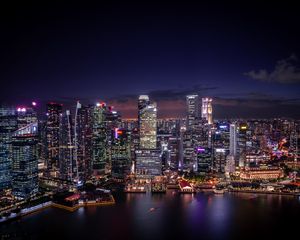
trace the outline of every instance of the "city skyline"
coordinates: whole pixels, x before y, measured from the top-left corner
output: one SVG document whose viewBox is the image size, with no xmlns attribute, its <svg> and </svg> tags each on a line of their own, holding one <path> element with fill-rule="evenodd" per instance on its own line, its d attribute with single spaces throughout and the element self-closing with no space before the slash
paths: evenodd
<svg viewBox="0 0 300 240">
<path fill-rule="evenodd" d="M 1 35 L 0 43 L 0 237 L 6 239 L 146 239 L 271 239 L 283 235 L 287 239 L 295 237 L 300 209 L 300 23 L 299 7 L 295 1 L 267 2 L 253 0 L 240 2 L 185 1 L 177 2 L 86 2 L 43 1 L 9 2 L 1 7 L 0 22 Z"/>
</svg>

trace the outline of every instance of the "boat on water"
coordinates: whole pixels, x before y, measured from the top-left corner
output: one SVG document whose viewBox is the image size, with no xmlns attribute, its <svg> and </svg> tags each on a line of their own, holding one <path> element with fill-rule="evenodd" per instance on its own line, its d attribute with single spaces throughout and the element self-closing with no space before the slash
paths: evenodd
<svg viewBox="0 0 300 240">
<path fill-rule="evenodd" d="M 215 189 L 212 191 L 216 194 L 224 194 L 225 192 L 225 190 L 223 189 Z"/>
<path fill-rule="evenodd" d="M 214 193 L 217 194 L 224 194 L 226 190 L 224 186 L 216 186 L 213 190 Z"/>
<path fill-rule="evenodd" d="M 152 212 L 156 210 L 156 208 L 153 208 L 153 207 L 149 209 L 148 212 Z"/>
</svg>

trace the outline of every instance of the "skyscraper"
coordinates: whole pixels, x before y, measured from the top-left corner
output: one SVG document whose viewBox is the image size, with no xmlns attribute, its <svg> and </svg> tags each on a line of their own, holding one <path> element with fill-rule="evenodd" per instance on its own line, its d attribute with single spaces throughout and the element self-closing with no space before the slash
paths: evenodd
<svg viewBox="0 0 300 240">
<path fill-rule="evenodd" d="M 105 113 L 106 109 L 104 105 L 105 104 L 98 104 L 92 108 L 92 163 L 93 175 L 100 175 L 105 173 L 105 168 L 107 160 L 107 148 L 106 150 L 107 142 L 107 130 L 105 124 Z"/>
<path fill-rule="evenodd" d="M 112 177 L 116 178 L 120 178 L 122 179 L 131 172 L 131 145 L 130 132 L 127 131 L 123 129 L 116 128 L 111 132 L 113 133 L 111 149 L 111 154 L 112 168 L 111 166 Z"/>
<path fill-rule="evenodd" d="M 11 185 L 11 174 L 12 156 L 11 151 L 12 147 L 11 144 L 12 134 L 17 128 L 17 121 L 15 108 L 4 107 L 0 107 L 0 191 L 4 189 L 9 188 Z"/>
<path fill-rule="evenodd" d="M 237 134 L 236 125 L 234 124 L 230 124 L 230 155 L 235 157 L 237 153 Z"/>
<path fill-rule="evenodd" d="M 212 124 L 213 123 L 212 118 L 212 98 L 205 97 L 207 98 L 202 98 L 202 111 L 201 115 L 204 120 L 205 118 L 208 124 Z"/>
<path fill-rule="evenodd" d="M 139 109 L 139 124 L 140 144 L 140 149 L 155 149 L 157 146 L 157 112 L 156 103 L 153 103 L 147 102 L 147 104 L 143 105 L 143 108 Z M 140 103 L 140 98 L 139 100 L 139 105 Z"/>
<path fill-rule="evenodd" d="M 38 169 L 37 148 L 38 126 L 37 121 L 36 123 L 32 123 L 19 129 L 13 133 L 12 140 L 12 186 L 13 194 L 17 197 L 23 198 L 27 198 L 37 193 L 38 191 Z"/>
<path fill-rule="evenodd" d="M 199 99 L 198 95 L 188 95 L 186 96 L 187 112 L 187 118 L 186 125 L 187 130 L 190 130 L 194 128 L 198 122 L 200 116 L 199 111 Z"/>
<path fill-rule="evenodd" d="M 74 154 L 74 160 L 78 168 L 78 176 L 76 176 L 79 180 L 88 178 L 92 172 L 92 114 L 92 110 L 94 106 L 82 106 L 78 101 L 76 108 L 74 128 L 74 145 L 75 149 Z"/>
<path fill-rule="evenodd" d="M 77 166 L 75 161 L 74 160 L 74 154 L 75 150 L 74 143 L 74 134 L 72 120 L 71 115 L 69 110 L 66 110 L 66 112 L 62 113 L 60 118 L 59 139 L 59 166 L 60 172 L 59 170 L 60 176 L 61 178 L 67 180 L 73 180 L 73 178 L 77 176 Z"/>
<path fill-rule="evenodd" d="M 157 149 L 157 112 L 156 103 L 150 103 L 149 97 L 145 95 L 141 95 L 139 98 L 138 107 L 138 121 L 140 141 L 139 142 L 139 149 L 135 151 L 136 161 L 136 174 L 142 177 L 150 178 L 156 175 L 161 175 L 161 153 L 160 149 Z"/>
<path fill-rule="evenodd" d="M 59 130 L 60 116 L 62 112 L 62 106 L 61 104 L 53 103 L 48 103 L 47 106 L 47 121 L 46 125 L 47 145 L 47 159 L 47 168 L 49 172 L 58 170 L 59 166 Z"/>
</svg>

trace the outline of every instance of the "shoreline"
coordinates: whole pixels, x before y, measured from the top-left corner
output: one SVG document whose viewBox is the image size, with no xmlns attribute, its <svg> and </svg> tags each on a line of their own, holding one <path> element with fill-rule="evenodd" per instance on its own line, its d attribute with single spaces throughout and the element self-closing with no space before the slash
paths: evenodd
<svg viewBox="0 0 300 240">
<path fill-rule="evenodd" d="M 73 212 L 77 210 L 82 207 L 99 206 L 108 206 L 113 205 L 115 204 L 115 200 L 113 196 L 111 196 L 111 200 L 110 201 L 98 202 L 88 201 L 90 202 L 79 203 L 75 206 L 71 207 L 64 205 L 52 202 L 53 201 L 46 202 L 42 204 L 40 204 L 30 208 L 26 208 L 22 209 L 20 213 L 12 213 L 7 217 L 1 217 L 0 219 L 0 223 L 5 223 L 16 220 L 23 217 L 43 210 L 50 207 L 62 209 L 72 212 Z"/>
<path fill-rule="evenodd" d="M 230 189 L 232 190 L 228 190 L 228 192 L 233 193 L 244 193 L 261 194 L 265 194 L 276 195 L 281 196 L 279 195 L 294 196 L 300 196 L 300 193 L 296 193 L 280 192 L 264 191 L 247 190 L 236 190 Z"/>
</svg>

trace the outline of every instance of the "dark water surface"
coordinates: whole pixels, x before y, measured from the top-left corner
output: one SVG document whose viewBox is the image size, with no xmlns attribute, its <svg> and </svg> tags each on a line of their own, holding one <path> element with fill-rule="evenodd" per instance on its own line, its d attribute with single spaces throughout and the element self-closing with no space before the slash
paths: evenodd
<svg viewBox="0 0 300 240">
<path fill-rule="evenodd" d="M 101 239 L 183 239 L 271 239 L 283 234 L 287 237 L 297 237 L 300 227 L 299 223 L 300 213 L 300 199 L 296 197 L 271 195 L 237 194 L 226 193 L 225 195 L 219 195 L 199 193 L 195 195 L 173 195 L 171 191 L 166 194 L 120 194 L 115 197 L 117 202 L 114 206 L 82 208 L 72 213 L 59 209 L 51 208 L 27 216 L 17 221 L 0 226 L 1 239 Z M 155 207 L 154 211 L 148 210 Z"/>
</svg>

